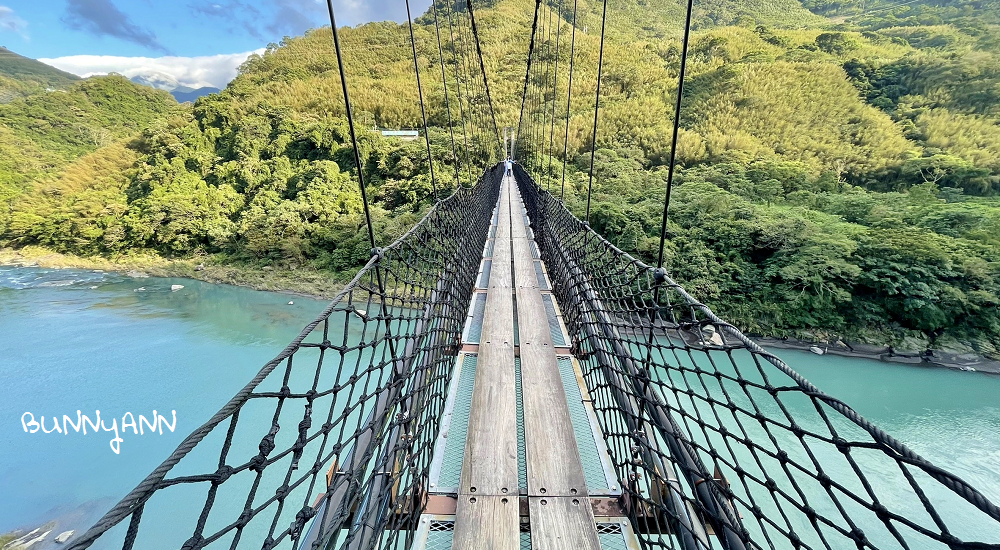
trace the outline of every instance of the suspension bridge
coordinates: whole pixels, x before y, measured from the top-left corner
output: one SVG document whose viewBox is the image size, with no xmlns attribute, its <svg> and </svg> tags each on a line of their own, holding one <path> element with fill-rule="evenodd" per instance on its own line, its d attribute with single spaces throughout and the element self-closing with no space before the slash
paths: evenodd
<svg viewBox="0 0 1000 550">
<path fill-rule="evenodd" d="M 555 147 L 562 27 L 557 24 L 553 46 L 551 15 L 572 18 L 564 135 L 569 132 L 577 6 L 560 3 L 544 19 L 541 0 L 535 4 L 517 129 L 502 129 L 497 123 L 472 0 L 432 8 L 455 175 L 451 193 L 439 201 L 450 180 L 429 165 L 435 205 L 423 219 L 396 241 L 380 249 L 372 226 L 363 170 L 355 170 L 365 207 L 372 257 L 330 305 L 213 417 L 189 435 L 165 461 L 86 532 L 67 542 L 69 549 L 249 548 L 306 550 L 391 548 L 682 549 L 1000 549 L 1000 508 L 962 479 L 921 457 L 842 402 L 827 395 L 686 292 L 664 269 L 645 264 L 617 248 L 589 228 L 589 190 L 586 215 L 580 220 L 563 205 L 568 138 Z M 363 166 L 333 5 L 327 2 L 356 166 Z M 412 16 L 408 21 L 428 159 L 433 159 Z M 692 6 L 688 1 L 673 133 L 675 150 Z M 674 162 L 671 157 L 658 262 L 662 262 Z M 600 101 L 599 63 L 591 144 L 591 186 Z M 553 159 L 562 157 L 563 180 L 554 194 Z M 462 169 L 480 174 L 472 186 L 462 183 Z M 601 62 L 608 5 L 603 3 Z M 550 181 L 541 186 L 532 175 L 545 173 Z M 508 172 L 502 157 L 518 159 Z"/>
</svg>

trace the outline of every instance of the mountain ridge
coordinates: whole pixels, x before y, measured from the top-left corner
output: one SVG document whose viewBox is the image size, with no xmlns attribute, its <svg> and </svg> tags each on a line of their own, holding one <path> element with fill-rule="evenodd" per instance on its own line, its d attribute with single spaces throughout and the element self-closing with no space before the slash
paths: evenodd
<svg viewBox="0 0 1000 550">
<path fill-rule="evenodd" d="M 20 55 L 0 45 L 0 75 L 8 78 L 38 82 L 54 88 L 64 87 L 81 79 L 76 76 L 31 58 Z"/>
<path fill-rule="evenodd" d="M 706 25 L 692 33 L 664 267 L 693 294 L 745 330 L 770 336 L 823 335 L 879 342 L 950 342 L 984 354 L 1000 354 L 1000 152 L 999 102 L 1000 26 L 977 23 L 965 15 L 976 1 L 946 0 L 943 5 L 913 4 L 851 24 L 794 13 L 754 20 L 729 3 L 712 4 L 718 19 L 734 25 Z M 128 138 L 92 153 L 101 170 L 77 168 L 31 181 L 0 210 L 0 244 L 39 245 L 68 253 L 111 256 L 143 252 L 178 258 L 209 256 L 233 265 L 307 266 L 346 277 L 371 256 L 361 228 L 363 217 L 329 27 L 286 39 L 249 59 L 226 89 L 159 117 Z M 667 15 L 650 14 L 648 28 L 628 34 L 649 7 L 668 5 L 661 0 L 615 0 L 635 11 L 613 14 L 606 43 L 592 194 L 588 187 L 599 38 L 592 12 L 598 1 L 579 0 L 587 13 L 576 25 L 574 92 L 569 109 L 565 205 L 581 216 L 592 197 L 591 225 L 619 248 L 651 263 L 657 250 L 680 56 L 680 31 Z M 407 26 L 383 21 L 343 29 L 340 35 L 354 111 L 366 127 L 421 127 Z M 362 129 L 362 164 L 378 238 L 383 245 L 407 229 L 432 202 L 429 164 L 422 141 L 402 143 Z M 476 12 L 483 52 L 499 126 L 517 126 L 534 1 L 499 0 Z M 451 154 L 443 85 L 436 78 L 438 49 L 432 19 L 425 15 L 414 25 L 418 63 L 422 70 L 435 173 L 457 173 Z M 491 145 L 492 126 L 468 138 L 471 155 L 483 155 Z M 537 181 L 561 185 L 562 175 L 538 161 Z M 545 3 L 540 21 L 561 21 L 562 33 L 570 32 L 570 18 L 552 13 Z M 555 39 L 547 33 L 537 37 L 542 57 Z M 542 121 L 549 111 L 529 108 L 525 115 Z M 552 165 L 562 167 L 563 152 L 556 149 Z M 458 95 L 450 83 L 452 115 Z M 565 72 L 556 97 L 565 97 Z"/>
</svg>

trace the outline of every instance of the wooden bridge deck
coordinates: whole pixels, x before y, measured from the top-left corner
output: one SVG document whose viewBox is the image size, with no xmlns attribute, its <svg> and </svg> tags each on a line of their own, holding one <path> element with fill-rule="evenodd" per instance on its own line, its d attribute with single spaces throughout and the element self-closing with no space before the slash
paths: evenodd
<svg viewBox="0 0 1000 550">
<path fill-rule="evenodd" d="M 620 514 L 608 512 L 609 498 L 598 504 L 592 502 L 587 478 L 600 487 L 604 497 L 617 492 L 610 470 L 592 411 L 588 414 L 589 399 L 565 347 L 567 338 L 563 334 L 540 262 L 533 255 L 534 248 L 520 196 L 512 178 L 504 178 L 496 211 L 495 237 L 487 246 L 478 296 L 474 297 L 467 334 L 478 334 L 477 344 L 467 346 L 467 353 L 475 355 L 473 372 L 458 371 L 451 396 L 452 408 L 447 417 L 443 438 L 451 437 L 451 449 L 464 437 L 460 475 L 457 488 L 441 482 L 446 440 L 439 441 L 432 476 L 431 499 L 425 521 L 454 517 L 451 547 L 457 549 L 553 549 L 598 550 L 607 536 L 607 524 L 619 530 L 616 540 L 628 541 Z M 594 505 L 613 517 L 595 518 Z M 584 465 L 579 444 L 583 445 L 588 464 Z"/>
</svg>

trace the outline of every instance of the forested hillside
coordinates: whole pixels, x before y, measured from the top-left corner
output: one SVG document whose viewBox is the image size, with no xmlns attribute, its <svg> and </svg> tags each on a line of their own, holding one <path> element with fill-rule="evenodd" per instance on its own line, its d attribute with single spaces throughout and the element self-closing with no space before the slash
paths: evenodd
<svg viewBox="0 0 1000 550">
<path fill-rule="evenodd" d="M 697 2 L 670 223 L 667 267 L 692 293 L 747 330 L 770 335 L 836 335 L 885 343 L 907 339 L 995 354 L 1000 343 L 1000 14 L 997 2 L 959 0 L 883 8 L 883 5 L 781 2 Z M 237 265 L 304 265 L 346 275 L 368 258 L 337 68 L 328 27 L 277 44 L 249 60 L 226 90 L 185 107 L 130 93 L 127 108 L 147 114 L 117 120 L 94 114 L 82 128 L 44 122 L 85 107 L 60 96 L 92 97 L 93 78 L 64 93 L 37 94 L 0 108 L 0 148 L 19 141 L 23 159 L 11 164 L 1 151 L 0 186 L 8 184 L 0 219 L 0 245 L 41 245 L 63 252 L 114 257 L 141 251 L 177 258 L 203 253 Z M 680 54 L 681 4 L 664 0 L 611 0 L 591 223 L 617 245 L 651 263 L 657 243 Z M 381 241 L 387 242 L 410 226 L 431 201 L 431 183 L 423 143 L 388 140 L 369 129 L 421 127 L 407 27 L 393 23 L 374 23 L 342 31 L 353 104 L 362 126 L 363 161 Z M 534 1 L 498 0 L 476 11 L 499 125 L 516 127 Z M 585 199 L 599 42 L 600 1 L 579 0 L 565 202 L 580 214 Z M 430 120 L 438 187 L 456 185 L 432 14 L 420 17 L 415 32 Z M 555 0 L 543 2 L 544 44 L 561 38 L 558 112 L 565 113 L 567 48 L 572 12 Z M 562 187 L 562 171 L 546 174 L 548 150 L 538 150 L 525 163 L 541 160 L 536 177 L 543 186 Z M 496 140 L 485 122 L 469 147 L 480 161 Z M 446 69 L 454 72 L 449 49 L 470 37 L 450 34 L 442 20 Z M 484 113 L 486 96 L 476 89 L 466 92 L 469 107 Z M 558 134 L 552 165 L 562 166 L 562 137 Z M 459 171 L 465 184 L 473 177 L 463 157 Z"/>
<path fill-rule="evenodd" d="M 100 148 L 106 156 L 112 152 L 101 149 L 134 135 L 154 121 L 170 115 L 181 113 L 177 104 L 169 94 L 136 85 L 119 76 L 107 76 L 71 83 L 62 89 L 45 89 L 0 105 L 0 235 L 8 235 L 12 218 L 18 214 L 33 211 L 38 202 L 19 203 L 19 197 L 26 192 L 40 192 L 46 180 L 55 177 L 76 159 Z M 25 77 L 25 82 L 33 82 L 35 76 Z"/>
<path fill-rule="evenodd" d="M 50 89 L 64 89 L 79 79 L 74 75 L 65 72 L 32 59 L 21 56 L 0 46 L 0 104 L 8 103 L 15 99 Z"/>
</svg>

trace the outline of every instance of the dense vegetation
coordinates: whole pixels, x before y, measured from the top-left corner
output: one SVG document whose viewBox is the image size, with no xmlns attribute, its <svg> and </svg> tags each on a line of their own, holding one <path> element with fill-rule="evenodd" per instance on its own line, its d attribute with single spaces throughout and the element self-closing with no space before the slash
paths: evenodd
<svg viewBox="0 0 1000 550">
<path fill-rule="evenodd" d="M 1000 10 L 995 3 L 960 0 L 885 7 L 845 2 L 700 2 L 692 44 L 669 232 L 667 268 L 697 296 L 749 331 L 773 335 L 820 334 L 895 343 L 916 337 L 939 346 L 964 342 L 993 355 L 1000 343 Z M 212 253 L 232 263 L 302 265 L 347 274 L 367 258 L 361 211 L 329 28 L 270 46 L 264 55 L 251 58 L 224 92 L 198 100 L 190 109 L 146 98 L 114 77 L 75 84 L 67 93 L 35 94 L 0 108 L 0 132 L 25 144 L 26 159 L 13 164 L 0 152 L 0 244 L 38 244 L 65 252 L 111 256 L 149 250 L 170 258 Z M 620 247 L 652 262 L 658 238 L 679 54 L 678 3 L 661 0 L 611 1 L 591 223 Z M 362 125 L 395 128 L 421 126 L 406 26 L 374 23 L 343 31 L 353 101 Z M 422 141 L 401 143 L 364 129 L 362 153 L 380 237 L 386 243 L 414 222 L 432 199 L 429 169 Z M 533 1 L 499 0 L 477 14 L 499 125 L 516 126 Z M 579 214 L 584 209 L 597 60 L 600 1 L 580 0 L 565 200 Z M 454 187 L 455 163 L 451 153 L 433 22 L 426 14 L 415 28 L 431 122 L 437 186 Z M 481 89 L 463 90 L 481 122 L 470 140 L 474 158 L 458 160 L 462 183 L 470 182 L 469 166 L 483 160 L 493 138 Z M 116 132 L 103 140 L 59 121 L 89 104 L 88 126 Z M 120 106 L 103 112 L 88 86 L 118 86 L 110 94 Z M 541 184 L 561 187 L 561 139 L 551 173 L 535 172 Z M 567 50 L 562 48 L 558 96 L 565 98 Z M 565 4 L 562 21 L 544 40 L 571 32 Z M 452 79 L 448 90 L 453 103 L 459 91 Z"/>
<path fill-rule="evenodd" d="M 154 121 L 181 111 L 170 94 L 135 85 L 119 75 L 78 81 L 64 89 L 46 90 L 0 105 L 0 235 L 5 235 L 14 216 L 32 211 L 38 202 L 18 202 L 25 191 L 42 192 L 45 182 L 59 174 L 72 162 L 82 156 L 100 149 L 102 155 L 109 156 L 121 148 L 116 143 L 135 134 Z"/>
<path fill-rule="evenodd" d="M 17 98 L 41 92 L 47 89 L 64 89 L 79 79 L 74 75 L 59 70 L 32 59 L 21 56 L 0 46 L 0 104 L 7 103 Z"/>
</svg>

